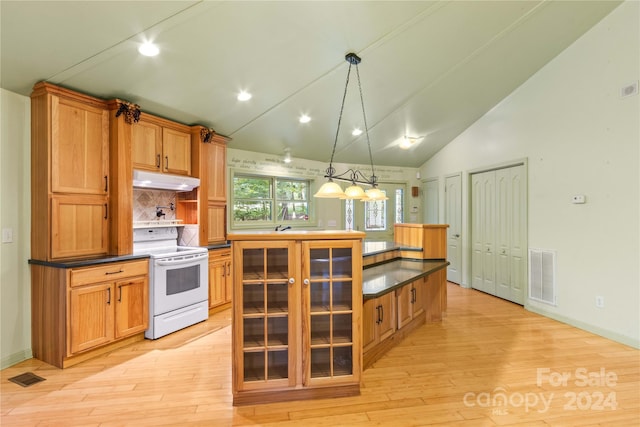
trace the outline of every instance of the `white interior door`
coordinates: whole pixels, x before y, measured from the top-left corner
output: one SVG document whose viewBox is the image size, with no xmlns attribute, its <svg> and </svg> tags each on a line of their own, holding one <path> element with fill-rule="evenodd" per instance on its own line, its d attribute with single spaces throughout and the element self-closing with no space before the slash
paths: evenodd
<svg viewBox="0 0 640 427">
<path fill-rule="evenodd" d="M 449 225 L 447 232 L 447 259 L 450 263 L 447 269 L 447 280 L 455 283 L 460 284 L 462 278 L 461 273 L 462 267 L 461 263 L 462 259 L 462 239 L 461 235 L 462 223 L 462 214 L 461 173 L 457 175 L 446 177 L 445 182 L 445 223 Z"/>
<path fill-rule="evenodd" d="M 510 279 L 510 252 L 511 230 L 511 194 L 510 169 L 500 169 L 495 172 L 496 192 L 496 245 L 497 249 L 496 260 L 496 295 L 505 299 L 510 299 L 511 290 Z"/>
<path fill-rule="evenodd" d="M 472 238 L 472 287 L 520 304 L 524 303 L 525 289 L 527 277 L 526 240 L 527 207 L 526 184 L 526 169 L 524 164 L 512 167 L 474 174 L 471 179 L 472 203 L 471 208 L 472 228 L 471 232 Z"/>
<path fill-rule="evenodd" d="M 471 266 L 471 284 L 472 288 L 484 291 L 484 283 L 483 279 L 484 275 L 483 262 L 483 231 L 482 216 L 484 192 L 481 178 L 481 174 L 473 174 L 471 177 L 471 245 L 472 249 Z"/>
<path fill-rule="evenodd" d="M 509 300 L 519 304 L 524 304 L 525 293 L 528 269 L 527 260 L 527 211 L 526 170 L 524 165 L 521 165 L 510 168 L 511 198 L 511 215 L 510 270 L 511 278 L 510 289 L 511 291 Z"/>
</svg>

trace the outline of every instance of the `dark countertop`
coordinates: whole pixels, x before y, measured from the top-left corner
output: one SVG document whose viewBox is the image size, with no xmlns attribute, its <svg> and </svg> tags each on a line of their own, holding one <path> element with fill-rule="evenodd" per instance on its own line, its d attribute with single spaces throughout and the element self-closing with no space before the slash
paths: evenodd
<svg viewBox="0 0 640 427">
<path fill-rule="evenodd" d="M 219 249 L 230 248 L 231 246 L 230 242 L 226 242 L 228 243 L 214 244 L 206 246 L 206 249 L 211 250 Z"/>
<path fill-rule="evenodd" d="M 107 256 L 98 258 L 78 260 L 72 260 L 66 261 L 62 260 L 54 261 L 46 261 L 33 259 L 29 259 L 28 262 L 30 264 L 46 266 L 58 268 L 76 268 L 104 264 L 143 259 L 148 259 L 150 255 L 146 254 L 131 255 Z M 228 248 L 232 245 L 228 242 L 226 243 L 216 244 L 205 246 L 206 249 L 211 250 Z"/>
<path fill-rule="evenodd" d="M 27 260 L 29 264 L 39 265 L 60 268 L 74 268 L 119 262 L 143 259 L 148 259 L 150 255 L 146 254 L 140 255 L 107 256 L 98 258 L 82 260 L 58 261 L 46 261 L 31 259 Z"/>
<path fill-rule="evenodd" d="M 393 261 L 379 264 L 363 270 L 363 282 L 362 287 L 364 300 L 378 297 L 403 286 L 422 277 L 447 267 L 450 263 L 445 260 L 420 260 L 398 259 Z"/>
<path fill-rule="evenodd" d="M 363 257 L 375 255 L 396 250 L 413 251 L 422 251 L 422 248 L 416 247 L 402 246 L 392 241 L 372 240 L 368 240 L 364 239 L 363 242 L 362 249 Z"/>
</svg>

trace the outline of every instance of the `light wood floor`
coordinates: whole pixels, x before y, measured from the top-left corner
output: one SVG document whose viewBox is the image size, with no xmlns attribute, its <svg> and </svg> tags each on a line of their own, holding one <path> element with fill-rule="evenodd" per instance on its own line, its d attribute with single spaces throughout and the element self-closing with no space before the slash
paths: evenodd
<svg viewBox="0 0 640 427">
<path fill-rule="evenodd" d="M 238 407 L 231 406 L 231 343 L 229 311 L 217 314 L 205 322 L 155 341 L 144 341 L 62 371 L 35 360 L 26 361 L 1 371 L 1 426 L 227 426 L 261 425 L 276 426 L 417 426 L 430 425 L 469 426 L 517 425 L 538 426 L 640 426 L 640 351 L 528 312 L 521 307 L 481 293 L 449 284 L 449 309 L 444 322 L 421 327 L 364 373 L 361 395 L 356 397 Z M 46 381 L 24 388 L 8 381 L 11 377 L 28 371 L 44 377 Z"/>
</svg>

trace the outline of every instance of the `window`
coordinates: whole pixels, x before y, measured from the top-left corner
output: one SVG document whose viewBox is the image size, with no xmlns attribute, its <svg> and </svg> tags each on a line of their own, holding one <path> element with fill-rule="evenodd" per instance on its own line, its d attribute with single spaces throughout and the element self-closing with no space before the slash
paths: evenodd
<svg viewBox="0 0 640 427">
<path fill-rule="evenodd" d="M 365 207 L 365 231 L 382 231 L 386 230 L 386 200 L 377 200 L 373 201 L 367 201 L 364 203 Z M 383 191 L 383 193 L 387 193 Z"/>
<path fill-rule="evenodd" d="M 233 178 L 233 224 L 238 225 L 249 224 L 253 226 L 262 224 L 266 225 L 306 222 L 309 222 L 309 198 L 310 180 L 235 174 Z"/>
<path fill-rule="evenodd" d="M 395 214 L 395 223 L 404 223 L 404 212 L 403 208 L 404 204 L 404 190 L 401 188 L 397 188 L 395 191 L 395 207 L 396 205 Z"/>
</svg>

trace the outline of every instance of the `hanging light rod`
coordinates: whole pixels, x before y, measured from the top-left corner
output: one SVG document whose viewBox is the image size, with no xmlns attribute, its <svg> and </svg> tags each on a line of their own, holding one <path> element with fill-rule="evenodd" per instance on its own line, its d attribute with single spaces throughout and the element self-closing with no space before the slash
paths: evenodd
<svg viewBox="0 0 640 427">
<path fill-rule="evenodd" d="M 349 53 L 345 56 L 345 60 L 349 63 L 344 92 L 340 109 L 337 128 L 330 160 L 329 166 L 325 171 L 324 177 L 329 180 L 322 185 L 314 197 L 325 198 L 356 199 L 365 200 L 384 200 L 389 199 L 377 187 L 378 179 L 375 174 L 368 130 L 358 66 L 362 59 L 354 53 Z M 368 176 L 359 170 L 355 169 L 349 169 L 342 173 L 338 174 L 333 166 L 333 162 L 344 108 L 345 101 L 348 89 L 352 65 L 355 65 L 363 117 L 365 131 L 369 154 L 371 170 L 371 176 Z M 343 191 L 342 189 L 334 180 L 338 181 L 351 182 L 352 185 Z M 365 192 L 358 184 L 371 186 L 371 188 Z"/>
</svg>

